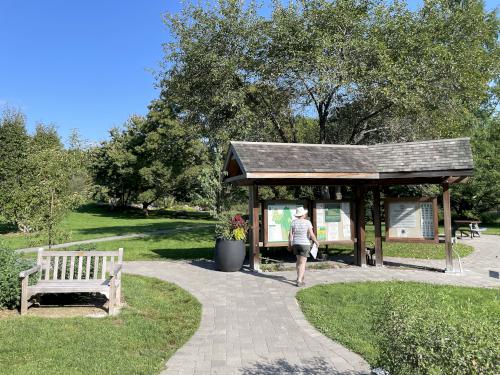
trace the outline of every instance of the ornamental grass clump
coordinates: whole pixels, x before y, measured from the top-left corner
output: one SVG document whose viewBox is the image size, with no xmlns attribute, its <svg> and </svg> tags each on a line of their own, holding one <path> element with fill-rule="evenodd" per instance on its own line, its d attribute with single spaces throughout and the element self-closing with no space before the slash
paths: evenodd
<svg viewBox="0 0 500 375">
<path fill-rule="evenodd" d="M 238 240 L 245 241 L 249 228 L 248 221 L 243 218 L 239 213 L 234 216 L 226 215 L 222 215 L 221 219 L 215 228 L 216 238 L 224 240 Z"/>
</svg>

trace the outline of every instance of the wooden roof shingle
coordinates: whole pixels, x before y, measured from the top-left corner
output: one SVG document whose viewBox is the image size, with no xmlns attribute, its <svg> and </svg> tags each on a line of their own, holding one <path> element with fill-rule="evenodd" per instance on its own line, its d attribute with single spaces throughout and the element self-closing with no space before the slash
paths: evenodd
<svg viewBox="0 0 500 375">
<path fill-rule="evenodd" d="M 472 174 L 473 162 L 469 138 L 459 138 L 405 143 L 379 144 L 367 146 L 361 145 L 336 145 L 248 142 L 232 142 L 225 167 L 228 171 L 228 164 L 231 160 L 236 161 L 239 167 L 238 176 L 232 175 L 227 176 L 226 180 L 260 180 L 284 178 L 306 179 L 323 178 L 381 179 L 407 176 L 468 176 Z"/>
</svg>

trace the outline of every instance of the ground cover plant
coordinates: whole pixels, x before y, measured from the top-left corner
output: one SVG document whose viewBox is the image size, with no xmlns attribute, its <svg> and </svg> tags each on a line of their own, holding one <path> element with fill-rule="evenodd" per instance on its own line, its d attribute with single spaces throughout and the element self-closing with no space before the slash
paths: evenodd
<svg viewBox="0 0 500 375">
<path fill-rule="evenodd" d="M 363 282 L 320 285 L 300 291 L 296 296 L 307 319 L 322 333 L 363 356 L 373 366 L 381 366 L 387 369 L 393 374 L 496 374 L 500 369 L 498 354 L 500 347 L 500 340 L 497 333 L 500 322 L 500 290 L 443 286 L 410 282 Z"/>
<path fill-rule="evenodd" d="M 47 374 L 152 374 L 159 373 L 167 359 L 192 336 L 199 324 L 201 316 L 201 305 L 193 296 L 175 285 L 151 278 L 125 275 L 123 279 L 123 293 L 127 305 L 117 317 L 93 318 L 60 318 L 56 319 L 32 317 L 17 317 L 0 320 L 0 341 L 4 350 L 0 350 L 0 372 L 13 375 L 42 373 Z"/>
<path fill-rule="evenodd" d="M 85 240 L 125 234 L 148 232 L 171 229 L 199 224 L 208 224 L 213 223 L 208 213 L 204 212 L 173 211 L 165 210 L 151 211 L 148 217 L 144 216 L 142 210 L 132 208 L 112 211 L 106 206 L 94 204 L 87 204 L 72 212 L 64 219 L 61 225 L 61 231 L 69 234 L 68 239 L 61 239 L 57 242 Z M 4 225 L 0 227 L 0 238 L 5 246 L 12 248 L 20 248 L 36 246 L 45 244 L 43 237 L 27 236 L 10 232 L 11 227 Z"/>
<path fill-rule="evenodd" d="M 15 253 L 14 251 L 0 248 L 0 309 L 5 308 L 14 308 L 18 305 L 20 298 L 20 285 L 19 274 L 20 272 L 33 266 L 33 262 L 28 259 L 22 259 L 19 254 Z"/>
</svg>

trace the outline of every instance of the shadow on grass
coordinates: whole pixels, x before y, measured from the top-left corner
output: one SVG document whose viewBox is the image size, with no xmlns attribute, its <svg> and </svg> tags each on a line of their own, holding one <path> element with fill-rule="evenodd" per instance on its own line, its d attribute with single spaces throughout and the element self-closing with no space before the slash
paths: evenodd
<svg viewBox="0 0 500 375">
<path fill-rule="evenodd" d="M 213 220 L 209 212 L 191 211 L 180 211 L 164 209 L 149 211 L 149 216 L 146 217 L 141 209 L 130 207 L 119 207 L 112 209 L 106 205 L 101 205 L 93 203 L 89 203 L 81 206 L 75 210 L 76 212 L 90 214 L 105 217 L 120 219 L 166 219 L 172 219 Z"/>
<path fill-rule="evenodd" d="M 0 235 L 5 234 L 11 233 L 16 231 L 16 227 L 8 223 L 0 222 Z"/>
<path fill-rule="evenodd" d="M 192 223 L 178 220 L 166 223 L 165 222 L 155 223 L 151 223 L 128 225 L 106 227 L 84 228 L 78 230 L 78 233 L 86 235 L 97 235 L 99 236 L 104 234 L 115 235 L 120 235 L 136 233 L 147 233 L 173 229 L 177 228 L 206 225 L 210 227 L 211 224 L 201 223 Z M 200 230 L 197 228 L 193 228 L 193 230 Z"/>
<path fill-rule="evenodd" d="M 209 248 L 200 248 L 168 249 L 152 249 L 151 252 L 157 255 L 155 258 L 160 258 L 172 260 L 188 260 L 213 259 L 214 255 L 214 251 L 213 247 Z"/>
</svg>

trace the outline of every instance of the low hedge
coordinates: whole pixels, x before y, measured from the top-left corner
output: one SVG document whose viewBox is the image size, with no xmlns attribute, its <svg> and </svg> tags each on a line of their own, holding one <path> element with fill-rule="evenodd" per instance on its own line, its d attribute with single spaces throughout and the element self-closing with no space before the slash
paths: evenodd
<svg viewBox="0 0 500 375">
<path fill-rule="evenodd" d="M 500 311 L 499 307 L 500 293 L 492 300 L 479 301 L 468 299 L 461 299 L 459 309 L 453 294 L 442 287 L 422 284 L 420 288 L 409 291 L 399 283 L 395 283 L 386 291 L 374 325 L 380 335 L 379 350 L 380 350 L 379 365 L 394 375 L 419 374 L 500 374 L 500 336 L 497 331 L 500 326 Z"/>
<path fill-rule="evenodd" d="M 0 247 L 0 309 L 10 309 L 15 308 L 19 305 L 20 297 L 20 284 L 19 273 L 23 270 L 30 268 L 33 264 L 33 261 L 21 258 L 20 255 L 12 250 L 2 249 Z"/>
</svg>

